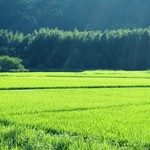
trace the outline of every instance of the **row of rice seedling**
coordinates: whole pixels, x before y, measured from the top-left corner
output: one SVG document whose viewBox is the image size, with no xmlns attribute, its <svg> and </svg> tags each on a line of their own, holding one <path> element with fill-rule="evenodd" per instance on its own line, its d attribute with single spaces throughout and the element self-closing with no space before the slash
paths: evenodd
<svg viewBox="0 0 150 150">
<path fill-rule="evenodd" d="M 149 104 L 150 95 L 149 94 L 150 89 L 146 88 L 126 89 L 121 89 L 118 88 L 114 89 L 81 89 L 59 90 L 41 90 L 19 91 L 0 91 L 0 98 L 1 96 L 0 105 L 0 114 L 9 114 L 22 113 L 20 114 L 28 113 L 49 112 L 47 111 L 55 112 L 60 111 L 58 112 L 64 111 L 93 109 L 117 106 L 122 107 L 120 106 L 144 105 Z"/>
<path fill-rule="evenodd" d="M 3 126 L 0 126 L 0 149 L 5 150 L 29 150 L 27 149 L 34 150 L 50 150 L 48 149 L 55 150 L 59 149 L 57 150 L 63 149 L 67 150 L 72 149 L 70 150 L 76 149 L 78 149 L 91 150 L 89 149 L 96 150 L 100 148 L 103 149 L 116 149 L 115 146 L 111 145 L 108 144 L 106 140 L 104 143 L 100 143 L 99 141 L 90 139 L 85 139 L 81 136 L 71 136 L 68 134 L 54 135 L 47 133 L 43 130 L 39 130 L 24 126 L 19 125 L 15 125 L 5 126 L 1 125 Z"/>
<path fill-rule="evenodd" d="M 115 89 L 82 89 L 58 90 L 14 91 L 0 91 L 0 124 L 6 128 L 10 126 L 18 126 L 21 128 L 28 128 L 24 130 L 32 133 L 36 131 L 35 135 L 42 131 L 42 136 L 48 137 L 48 139 L 52 137 L 55 142 L 60 140 L 60 144 L 64 145 L 66 146 L 69 140 L 69 145 L 66 149 L 76 148 L 81 149 L 97 149 L 99 146 L 103 149 L 118 149 L 122 148 L 131 149 L 150 149 L 150 126 L 149 128 L 150 120 L 149 118 L 150 114 L 150 107 L 149 103 L 150 95 L 149 96 L 150 88 L 121 89 L 117 88 Z M 3 139 L 4 139 L 3 134 L 0 134 L 1 143 L 5 146 Z M 28 138 L 31 143 L 37 145 L 35 140 Z M 15 136 L 20 136 L 21 133 L 16 133 Z M 49 147 L 54 145 L 50 142 Z M 65 135 L 67 136 L 67 140 L 65 142 Z M 12 139 L 10 135 L 8 141 Z M 23 142 L 25 137 L 21 139 Z M 45 142 L 41 140 L 41 144 Z M 60 138 L 54 138 L 55 136 Z M 73 138 L 79 139 L 77 140 Z M 5 145 L 9 145 L 9 143 Z"/>
<path fill-rule="evenodd" d="M 142 75 L 141 78 L 134 77 L 132 78 L 124 77 L 120 77 L 118 78 L 113 76 L 107 77 L 101 77 L 99 76 L 95 77 L 79 76 L 73 77 L 75 76 L 69 77 L 61 77 L 61 74 L 60 76 L 50 77 L 51 76 L 45 77 L 39 77 L 35 76 L 31 77 L 26 76 L 24 77 L 10 76 L 6 76 L 0 77 L 0 88 L 1 90 L 6 89 L 26 89 L 31 88 L 35 89 L 50 88 L 66 88 L 64 87 L 73 88 L 92 88 L 111 87 L 120 87 L 124 86 L 131 87 L 150 87 L 150 76 L 144 79 Z"/>
</svg>

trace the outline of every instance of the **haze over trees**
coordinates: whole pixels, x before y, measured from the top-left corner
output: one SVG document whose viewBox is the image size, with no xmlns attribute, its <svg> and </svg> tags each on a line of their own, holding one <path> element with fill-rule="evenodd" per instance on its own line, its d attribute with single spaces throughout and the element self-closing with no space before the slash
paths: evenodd
<svg viewBox="0 0 150 150">
<path fill-rule="evenodd" d="M 0 30 L 0 55 L 7 55 L 13 57 L 18 57 L 23 59 L 23 63 L 27 68 L 41 70 L 76 70 L 99 69 L 118 69 L 133 70 L 150 69 L 150 58 L 149 60 L 150 53 L 150 28 L 145 29 L 121 30 L 107 30 L 103 32 L 99 31 L 89 31 L 79 32 L 76 28 L 73 32 L 54 29 L 43 28 L 38 31 L 35 30 L 32 34 L 25 35 L 22 33 L 15 32 L 17 33 L 10 32 L 6 30 Z"/>
<path fill-rule="evenodd" d="M 79 30 L 102 30 L 109 29 L 132 28 L 139 28 L 148 27 L 150 24 L 150 15 L 149 11 L 150 1 L 148 0 L 90 0 L 0 0 L 0 28 L 4 29 L 8 29 L 14 31 L 18 31 L 26 33 L 31 33 L 34 29 L 38 29 L 42 27 L 57 28 L 65 30 L 73 30 L 75 27 Z"/>
<path fill-rule="evenodd" d="M 0 56 L 18 57 L 23 60 L 23 65 L 30 70 L 40 70 L 44 71 L 59 70 L 76 70 L 99 69 L 116 69 L 135 70 L 150 69 L 150 27 L 149 29 L 150 21 L 150 15 L 149 11 L 150 1 L 148 0 L 84 0 L 80 1 L 70 0 L 49 0 L 45 1 L 41 0 L 0 0 Z"/>
</svg>

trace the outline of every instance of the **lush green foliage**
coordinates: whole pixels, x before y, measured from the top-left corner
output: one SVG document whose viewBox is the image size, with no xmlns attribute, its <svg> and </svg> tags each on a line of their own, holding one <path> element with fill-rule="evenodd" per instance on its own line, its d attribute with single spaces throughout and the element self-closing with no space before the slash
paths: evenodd
<svg viewBox="0 0 150 150">
<path fill-rule="evenodd" d="M 150 30 L 149 28 L 145 29 L 123 30 L 113 30 L 109 31 L 107 30 L 103 32 L 99 31 L 89 31 L 79 32 L 77 29 L 72 32 L 68 31 L 57 30 L 59 29 L 52 30 L 43 28 L 38 31 L 35 30 L 32 34 L 29 34 L 25 36 L 21 33 L 13 33 L 6 30 L 0 30 L 0 55 L 7 55 L 22 58 L 25 66 L 32 69 L 45 70 L 76 70 L 99 69 L 123 69 L 130 70 L 149 69 L 150 67 Z"/>
<path fill-rule="evenodd" d="M 46 27 L 53 28 L 58 27 L 61 29 L 70 30 L 76 28 L 80 30 L 90 29 L 110 29 L 142 27 L 147 27 L 150 25 L 149 12 L 150 1 L 148 0 L 89 0 L 84 0 L 80 1 L 74 0 L 45 0 L 47 1 L 39 0 L 0 0 L 0 28 L 7 29 L 15 31 L 20 31 L 28 33 L 34 30 L 34 29 L 38 29 L 42 27 Z"/>
<path fill-rule="evenodd" d="M 15 58 L 7 56 L 0 56 L 0 72 L 16 72 L 27 71 L 21 63 L 22 63 L 22 60 L 18 58 Z"/>
<path fill-rule="evenodd" d="M 129 149 L 148 150 L 150 147 L 150 137 L 149 133 L 150 129 L 149 125 L 150 123 L 150 107 L 149 103 L 150 95 L 149 96 L 150 88 L 134 88 L 135 84 L 133 84 L 132 88 L 107 88 L 75 89 L 71 89 L 29 90 L 25 91 L 17 90 L 10 91 L 1 89 L 0 94 L 0 149 L 29 149 L 33 150 L 38 149 L 85 149 L 89 150 L 106 149 Z M 45 84 L 49 81 L 49 86 L 54 86 L 56 78 L 60 78 L 59 82 L 61 85 L 61 78 L 63 82 L 65 77 L 68 82 L 72 78 L 78 82 L 76 86 L 81 87 L 83 79 L 88 87 L 90 87 L 92 81 L 100 84 L 104 81 L 105 82 L 111 78 L 112 81 L 119 79 L 117 85 L 119 84 L 125 87 L 125 85 L 120 81 L 126 79 L 127 83 L 128 78 L 134 80 L 140 79 L 145 85 L 150 79 L 150 75 L 149 71 L 145 72 L 127 72 L 119 71 L 121 72 L 107 71 L 92 71 L 94 72 L 72 73 L 17 73 L 13 74 L 7 73 L 0 73 L 1 79 L 6 78 L 12 83 L 12 80 L 16 81 L 16 86 L 23 87 L 19 82 L 22 82 L 22 78 L 26 78 L 26 81 L 32 84 L 38 80 L 47 78 Z M 17 82 L 16 77 L 21 78 Z M 107 85 L 111 86 L 111 82 Z M 7 87 L 12 87 L 11 84 Z M 98 81 L 95 82 L 96 77 Z M 70 87 L 75 85 L 69 85 Z M 0 87 L 2 88 L 3 84 Z"/>
</svg>

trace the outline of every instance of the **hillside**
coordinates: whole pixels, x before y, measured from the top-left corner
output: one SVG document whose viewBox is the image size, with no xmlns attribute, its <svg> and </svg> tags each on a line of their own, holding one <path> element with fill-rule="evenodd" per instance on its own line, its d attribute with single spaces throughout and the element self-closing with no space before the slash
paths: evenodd
<svg viewBox="0 0 150 150">
<path fill-rule="evenodd" d="M 99 30 L 108 29 L 128 28 L 143 27 L 148 27 L 150 24 L 150 15 L 149 11 L 150 1 L 148 0 L 89 0 L 77 0 L 79 1 L 73 0 L 37 0 L 0 0 L 0 28 L 4 29 L 8 29 L 14 31 L 18 30 L 18 31 L 26 33 L 32 32 L 34 29 L 38 29 L 42 27 L 57 28 L 65 30 L 72 30 L 76 28 L 80 30 L 90 30 L 101 29 Z"/>
</svg>

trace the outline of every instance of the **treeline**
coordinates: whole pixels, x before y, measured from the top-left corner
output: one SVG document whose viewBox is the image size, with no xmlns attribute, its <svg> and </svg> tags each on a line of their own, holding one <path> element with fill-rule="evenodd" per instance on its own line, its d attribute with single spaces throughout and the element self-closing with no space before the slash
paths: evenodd
<svg viewBox="0 0 150 150">
<path fill-rule="evenodd" d="M 150 28 L 143 29 L 123 30 L 107 30 L 103 32 L 99 31 L 89 31 L 79 32 L 78 30 L 70 31 L 66 31 L 55 29 L 42 28 L 38 31 L 35 30 L 32 34 L 25 35 L 22 33 L 14 33 L 7 30 L 0 30 L 0 56 L 8 55 L 8 56 L 21 58 L 25 67 L 31 70 L 47 71 L 54 70 L 74 70 L 101 69 L 112 69 L 137 70 L 150 69 Z"/>
</svg>

